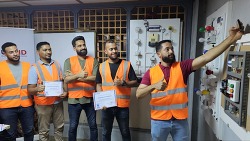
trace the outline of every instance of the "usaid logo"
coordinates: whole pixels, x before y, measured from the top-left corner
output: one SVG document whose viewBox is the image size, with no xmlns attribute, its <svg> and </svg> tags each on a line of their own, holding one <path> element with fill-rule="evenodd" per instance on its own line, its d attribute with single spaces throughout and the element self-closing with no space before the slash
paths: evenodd
<svg viewBox="0 0 250 141">
<path fill-rule="evenodd" d="M 27 52 L 26 50 L 19 50 L 19 54 L 22 56 L 26 56 Z"/>
<path fill-rule="evenodd" d="M 19 50 L 20 57 L 21 56 L 26 56 L 27 52 L 26 50 Z M 4 53 L 2 49 L 1 52 L 2 56 Z"/>
</svg>

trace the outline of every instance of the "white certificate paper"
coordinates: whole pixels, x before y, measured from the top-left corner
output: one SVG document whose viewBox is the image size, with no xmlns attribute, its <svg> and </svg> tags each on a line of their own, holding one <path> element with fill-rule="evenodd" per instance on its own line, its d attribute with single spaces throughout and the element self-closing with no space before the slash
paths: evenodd
<svg viewBox="0 0 250 141">
<path fill-rule="evenodd" d="M 113 107 L 117 106 L 116 95 L 116 94 L 115 90 L 108 90 L 110 91 L 94 92 L 93 94 L 94 104 L 95 110 L 99 110 L 103 108 L 104 107 L 108 107 L 106 108 Z"/>
<path fill-rule="evenodd" d="M 10 125 L 2 124 L 0 124 L 0 132 L 4 130 L 10 129 Z"/>
<path fill-rule="evenodd" d="M 62 81 L 45 81 L 43 82 L 45 87 L 44 93 L 46 97 L 53 96 L 58 96 L 62 94 L 63 92 L 63 88 Z"/>
</svg>

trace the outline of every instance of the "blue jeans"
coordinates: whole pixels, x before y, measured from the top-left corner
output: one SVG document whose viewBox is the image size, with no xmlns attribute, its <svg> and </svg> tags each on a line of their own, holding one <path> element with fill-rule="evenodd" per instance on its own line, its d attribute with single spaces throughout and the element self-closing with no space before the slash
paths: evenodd
<svg viewBox="0 0 250 141">
<path fill-rule="evenodd" d="M 118 123 L 118 127 L 119 126 L 123 141 L 131 141 L 131 139 L 129 127 L 129 108 L 122 108 L 116 107 L 113 107 L 109 108 L 105 109 L 107 110 L 102 110 L 102 124 L 103 128 L 102 133 L 102 141 L 111 141 L 111 135 L 113 124 L 114 118 L 115 116 Z"/>
<path fill-rule="evenodd" d="M 6 130 L 5 130 L 0 134 L 3 134 L 3 137 L 0 136 L 1 139 L 8 141 L 15 141 L 16 139 L 17 129 L 18 119 L 19 119 L 22 126 L 22 128 L 24 136 L 24 141 L 33 141 L 34 137 L 33 129 L 34 125 L 34 107 L 32 106 L 28 107 L 24 107 L 6 108 L 0 109 L 0 123 L 10 125 L 10 129 Z"/>
<path fill-rule="evenodd" d="M 188 141 L 189 137 L 189 129 L 187 119 L 181 120 L 174 119 L 172 120 L 165 120 L 167 121 L 159 120 L 151 120 L 151 129 L 152 141 L 166 141 L 169 134 L 170 133 L 173 139 L 173 141 Z"/>
<path fill-rule="evenodd" d="M 98 139 L 98 131 L 96 121 L 96 112 L 94 108 L 94 104 L 92 101 L 91 103 L 81 104 L 68 104 L 68 109 L 70 124 L 68 136 L 68 141 L 76 141 L 77 133 L 77 129 L 79 122 L 80 115 L 82 110 L 84 110 L 87 118 L 88 123 L 90 130 L 90 141 L 97 141 Z"/>
</svg>

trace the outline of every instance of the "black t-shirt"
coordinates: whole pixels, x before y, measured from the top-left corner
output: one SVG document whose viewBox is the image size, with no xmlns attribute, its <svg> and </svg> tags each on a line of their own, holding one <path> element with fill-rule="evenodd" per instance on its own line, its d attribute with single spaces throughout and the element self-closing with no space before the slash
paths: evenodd
<svg viewBox="0 0 250 141">
<path fill-rule="evenodd" d="M 111 74 L 113 80 L 114 80 L 116 73 L 119 67 L 119 64 L 120 66 L 122 60 L 120 58 L 119 61 L 115 63 L 109 63 Z M 137 77 L 131 64 L 130 63 L 130 67 L 128 75 L 128 79 L 131 81 L 133 80 L 137 80 Z M 102 79 L 101 76 L 99 69 L 99 67 L 96 75 L 96 83 L 102 83 Z"/>
</svg>

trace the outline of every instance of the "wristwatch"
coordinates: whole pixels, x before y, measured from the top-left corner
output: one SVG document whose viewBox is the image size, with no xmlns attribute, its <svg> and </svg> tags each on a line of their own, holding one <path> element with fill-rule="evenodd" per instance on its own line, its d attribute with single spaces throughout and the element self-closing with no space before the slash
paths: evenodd
<svg viewBox="0 0 250 141">
<path fill-rule="evenodd" d="M 123 80 L 122 85 L 122 86 L 126 86 L 127 84 L 125 80 Z"/>
</svg>

